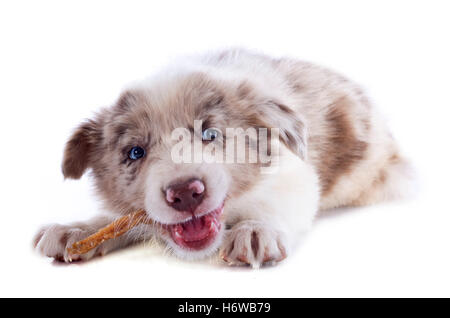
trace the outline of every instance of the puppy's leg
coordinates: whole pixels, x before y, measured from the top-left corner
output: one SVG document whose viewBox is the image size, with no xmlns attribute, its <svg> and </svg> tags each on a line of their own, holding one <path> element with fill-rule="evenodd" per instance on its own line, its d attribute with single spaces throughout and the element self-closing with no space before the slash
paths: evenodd
<svg viewBox="0 0 450 318">
<path fill-rule="evenodd" d="M 235 200 L 229 202 L 226 207 L 227 223 L 234 225 L 226 232 L 221 251 L 222 258 L 231 265 L 242 265 L 249 264 L 256 268 L 264 264 L 272 264 L 283 260 L 310 227 L 315 214 L 318 208 L 319 190 L 317 176 L 312 167 L 302 161 L 298 157 L 291 156 L 282 160 L 276 172 L 263 176 L 263 180 L 251 190 Z"/>
<path fill-rule="evenodd" d="M 416 176 L 414 170 L 409 161 L 401 156 L 398 152 L 395 152 L 387 157 L 383 165 L 377 168 L 371 181 L 367 186 L 362 188 L 357 198 L 352 201 L 347 205 L 355 206 L 366 205 L 388 200 L 408 198 L 414 195 L 417 191 Z"/>
<path fill-rule="evenodd" d="M 134 233 L 127 233 L 115 239 L 107 241 L 85 254 L 79 255 L 69 255 L 66 249 L 74 243 L 85 238 L 114 221 L 114 218 L 110 216 L 98 216 L 85 223 L 76 223 L 69 225 L 52 224 L 43 227 L 35 236 L 33 242 L 34 246 L 38 252 L 46 256 L 60 261 L 69 262 L 80 260 L 87 260 L 98 255 L 104 255 L 109 252 L 137 241 L 144 239 L 150 233 L 144 229 L 129 231 Z"/>
</svg>

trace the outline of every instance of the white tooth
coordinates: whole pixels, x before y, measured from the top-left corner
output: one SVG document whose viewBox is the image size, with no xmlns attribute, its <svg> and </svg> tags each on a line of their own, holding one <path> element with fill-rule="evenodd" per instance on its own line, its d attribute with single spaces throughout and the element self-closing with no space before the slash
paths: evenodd
<svg viewBox="0 0 450 318">
<path fill-rule="evenodd" d="M 175 236 L 178 238 L 181 238 L 181 236 L 179 232 L 175 232 Z"/>
</svg>

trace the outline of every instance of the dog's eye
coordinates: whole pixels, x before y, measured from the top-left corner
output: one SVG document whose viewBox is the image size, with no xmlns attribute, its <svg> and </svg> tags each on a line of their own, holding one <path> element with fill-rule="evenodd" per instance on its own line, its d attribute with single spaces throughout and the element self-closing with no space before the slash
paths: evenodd
<svg viewBox="0 0 450 318">
<path fill-rule="evenodd" d="M 209 129 L 205 129 L 202 133 L 202 140 L 206 141 L 210 141 L 214 140 L 219 137 L 220 133 L 220 131 L 216 129 L 212 128 L 207 128 Z"/>
<path fill-rule="evenodd" d="M 130 150 L 128 155 L 130 159 L 135 160 L 142 158 L 145 154 L 145 150 L 142 148 L 137 146 L 135 147 L 134 147 Z"/>
</svg>

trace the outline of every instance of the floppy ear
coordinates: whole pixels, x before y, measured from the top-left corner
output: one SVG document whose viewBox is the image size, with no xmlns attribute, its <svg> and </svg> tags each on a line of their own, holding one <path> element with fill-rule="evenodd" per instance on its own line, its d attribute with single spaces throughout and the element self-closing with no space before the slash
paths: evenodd
<svg viewBox="0 0 450 318">
<path fill-rule="evenodd" d="M 275 128 L 279 128 L 279 138 L 289 149 L 303 159 L 305 159 L 307 154 L 307 131 L 306 126 L 302 118 L 294 111 L 290 108 L 280 103 L 273 101 L 268 101 L 261 106 L 261 111 L 259 112 L 259 116 L 264 123 L 266 127 Z"/>
<path fill-rule="evenodd" d="M 79 179 L 90 165 L 92 159 L 91 158 L 93 150 L 99 141 L 100 130 L 97 122 L 93 120 L 89 120 L 78 127 L 66 144 L 62 167 L 62 171 L 65 178 Z"/>
</svg>

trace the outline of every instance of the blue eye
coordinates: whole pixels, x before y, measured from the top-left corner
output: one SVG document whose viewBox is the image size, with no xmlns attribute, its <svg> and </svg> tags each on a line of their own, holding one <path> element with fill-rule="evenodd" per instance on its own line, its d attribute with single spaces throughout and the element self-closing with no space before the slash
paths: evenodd
<svg viewBox="0 0 450 318">
<path fill-rule="evenodd" d="M 206 141 L 210 141 L 214 140 L 219 137 L 220 133 L 220 131 L 216 129 L 212 128 L 207 128 L 209 129 L 205 129 L 202 133 L 202 140 Z"/>
<path fill-rule="evenodd" d="M 143 148 L 139 147 L 135 146 L 137 147 L 134 147 L 130 150 L 128 155 L 130 159 L 135 160 L 142 158 L 145 154 L 145 150 Z"/>
</svg>

